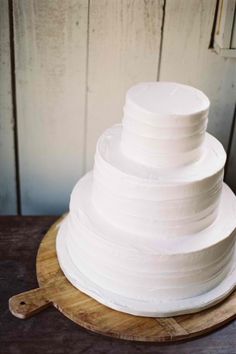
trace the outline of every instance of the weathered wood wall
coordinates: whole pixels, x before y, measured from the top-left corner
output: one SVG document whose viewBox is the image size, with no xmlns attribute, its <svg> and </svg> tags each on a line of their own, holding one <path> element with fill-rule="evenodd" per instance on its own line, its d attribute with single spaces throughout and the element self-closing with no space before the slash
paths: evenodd
<svg viewBox="0 0 236 354">
<path fill-rule="evenodd" d="M 10 30 L 9 11 L 8 2 L 1 0 L 0 19 L 0 214 L 17 214 L 17 209 L 16 186 L 15 165 L 14 136 L 13 102 L 12 95 L 11 64 L 10 39 Z"/>
<path fill-rule="evenodd" d="M 17 213 L 17 204 L 23 214 L 55 214 L 64 212 L 68 207 L 69 195 L 74 183 L 84 172 L 92 167 L 96 140 L 104 129 L 121 120 L 125 93 L 128 87 L 140 81 L 170 80 L 190 84 L 201 89 L 209 96 L 211 103 L 209 130 L 223 143 L 227 151 L 231 145 L 229 162 L 227 168 L 228 179 L 232 187 L 236 189 L 236 133 L 232 135 L 236 88 L 236 59 L 223 58 L 208 48 L 210 41 L 216 5 L 216 0 L 70 0 L 8 0 L 0 0 L 0 48 L 1 52 L 0 119 L 0 214 Z"/>
<path fill-rule="evenodd" d="M 187 1 L 183 0 L 173 1 L 171 0 L 166 2 L 166 12 L 163 39 L 163 48 L 161 62 L 160 79 L 181 82 L 195 86 L 204 91 L 210 99 L 211 103 L 209 118 L 208 131 L 216 136 L 223 144 L 227 150 L 234 111 L 236 93 L 236 58 L 225 58 L 218 55 L 212 50 L 208 50 L 209 47 L 215 11 L 216 2 L 211 0 L 198 1 L 194 0 Z"/>
<path fill-rule="evenodd" d="M 13 5 L 15 57 L 15 69 L 18 133 L 20 179 L 22 214 L 60 213 L 68 202 L 68 197 L 72 186 L 83 172 L 85 135 L 85 110 L 87 42 L 88 4 L 83 0 L 69 0 L 65 1 L 57 0 L 50 1 L 46 0 L 14 0 Z"/>
<path fill-rule="evenodd" d="M 143 81 L 155 81 L 157 78 L 157 71 L 159 59 L 161 36 L 161 28 L 163 12 L 162 1 L 157 0 L 143 1 L 138 0 L 134 1 L 130 0 L 123 1 L 105 0 L 92 0 L 90 3 L 89 20 L 88 63 L 88 80 L 87 111 L 86 120 L 87 124 L 86 137 L 86 169 L 92 168 L 94 150 L 96 142 L 100 134 L 108 127 L 121 121 L 124 100 L 124 96 L 127 89 L 135 83 Z"/>
</svg>

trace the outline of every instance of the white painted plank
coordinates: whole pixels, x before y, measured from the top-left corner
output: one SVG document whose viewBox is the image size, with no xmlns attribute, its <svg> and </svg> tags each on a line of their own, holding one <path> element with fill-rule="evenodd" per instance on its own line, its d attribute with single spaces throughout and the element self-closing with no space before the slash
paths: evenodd
<svg viewBox="0 0 236 354">
<path fill-rule="evenodd" d="M 17 110 L 19 134 L 20 174 L 21 185 L 22 207 L 23 214 L 56 214 L 64 212 L 68 208 L 69 196 L 72 188 L 76 181 L 83 172 L 84 156 L 84 123 L 85 101 L 87 26 L 88 2 L 84 0 L 55 0 L 51 1 L 41 0 L 14 0 L 14 17 L 15 35 Z"/>
<path fill-rule="evenodd" d="M 9 23 L 8 0 L 1 0 L 0 5 L 1 9 L 0 14 L 0 215 L 9 214 L 16 214 L 17 212 L 16 202 L 15 167 L 14 144 L 14 131 L 12 102 L 11 87 L 11 72 L 10 49 L 10 36 Z"/>
<path fill-rule="evenodd" d="M 156 80 L 157 76 L 158 63 L 161 33 L 161 26 L 163 11 L 163 1 L 155 1 L 129 0 L 125 1 L 105 0 L 91 0 L 90 5 L 89 28 L 89 54 L 88 77 L 87 133 L 86 140 L 86 166 L 89 170 L 92 166 L 96 142 L 99 136 L 105 129 L 114 124 L 121 121 L 126 89 L 134 84 L 143 81 Z"/>
<path fill-rule="evenodd" d="M 223 58 L 208 48 L 210 41 L 216 3 L 216 0 L 204 0 L 200 1 L 192 0 L 167 0 L 166 5 L 162 57 L 161 62 L 160 79 L 180 82 L 192 85 L 203 90 L 211 100 L 211 104 L 208 131 L 216 136 L 223 144 L 225 148 L 227 148 L 233 115 L 236 92 L 236 70 L 235 59 L 231 58 Z"/>
</svg>

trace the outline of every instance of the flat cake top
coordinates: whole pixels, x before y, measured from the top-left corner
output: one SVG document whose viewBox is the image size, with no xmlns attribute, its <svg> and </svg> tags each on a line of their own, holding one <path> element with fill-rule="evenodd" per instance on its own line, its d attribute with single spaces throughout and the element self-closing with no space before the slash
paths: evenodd
<svg viewBox="0 0 236 354">
<path fill-rule="evenodd" d="M 127 92 L 125 109 L 138 111 L 155 116 L 158 118 L 163 118 L 167 116 L 205 116 L 208 111 L 210 104 L 209 100 L 205 94 L 199 90 L 193 87 L 173 82 L 144 82 L 146 83 L 141 83 L 130 88 Z"/>
</svg>

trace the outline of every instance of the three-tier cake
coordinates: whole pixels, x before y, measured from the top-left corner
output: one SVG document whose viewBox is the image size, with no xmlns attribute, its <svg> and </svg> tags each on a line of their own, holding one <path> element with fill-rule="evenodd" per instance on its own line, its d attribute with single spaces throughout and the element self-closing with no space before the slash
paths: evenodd
<svg viewBox="0 0 236 354">
<path fill-rule="evenodd" d="M 147 82 L 135 86 L 127 91 L 122 125 L 116 125 L 105 131 L 98 141 L 95 156 L 94 169 L 79 180 L 71 195 L 70 211 L 60 227 L 57 239 L 57 255 L 62 270 L 70 282 L 80 290 L 113 309 L 141 316 L 166 316 L 194 312 L 212 305 L 224 298 L 234 289 L 236 282 L 236 263 L 235 256 L 236 198 L 230 189 L 223 181 L 223 177 L 226 155 L 223 147 L 218 140 L 206 132 L 208 118 L 209 100 L 201 91 L 189 86 L 167 82 Z"/>
</svg>

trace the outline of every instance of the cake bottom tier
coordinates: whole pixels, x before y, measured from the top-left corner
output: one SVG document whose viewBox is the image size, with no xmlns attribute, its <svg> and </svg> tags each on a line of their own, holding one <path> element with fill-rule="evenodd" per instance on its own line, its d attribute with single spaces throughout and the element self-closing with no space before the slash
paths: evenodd
<svg viewBox="0 0 236 354">
<path fill-rule="evenodd" d="M 236 282 L 235 233 L 236 198 L 228 187 L 224 184 L 219 210 L 219 214 L 214 223 L 206 229 L 198 233 L 175 238 L 157 237 L 148 238 L 125 232 L 104 220 L 96 210 L 91 201 L 92 172 L 79 181 L 73 192 L 80 196 L 79 201 L 76 205 L 72 203 L 70 212 L 60 227 L 57 239 L 57 254 L 60 265 L 65 275 L 72 284 L 80 290 L 94 298 L 98 301 L 114 309 L 136 315 L 147 316 L 171 316 L 179 314 L 195 312 L 214 304 L 224 298 L 234 289 Z"/>
</svg>

